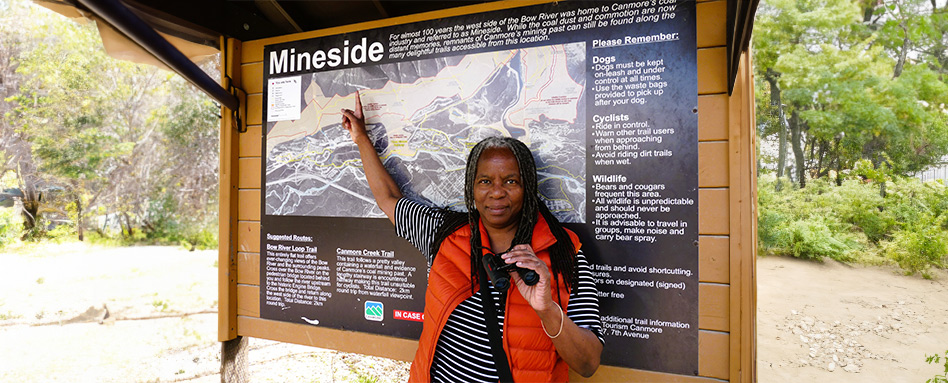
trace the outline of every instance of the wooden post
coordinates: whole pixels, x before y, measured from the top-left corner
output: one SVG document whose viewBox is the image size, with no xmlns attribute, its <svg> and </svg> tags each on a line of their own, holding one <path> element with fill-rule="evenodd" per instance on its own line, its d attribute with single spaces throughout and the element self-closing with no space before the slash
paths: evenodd
<svg viewBox="0 0 948 383">
<path fill-rule="evenodd" d="M 219 272 L 218 325 L 218 340 L 223 342 L 237 337 L 236 321 L 237 303 L 237 248 L 236 244 L 237 212 L 238 205 L 237 192 L 238 169 L 237 165 L 238 139 L 236 122 L 232 110 L 221 107 L 219 190 L 219 253 L 218 266 Z M 226 86 L 240 86 L 240 61 L 239 52 L 240 42 L 233 39 L 221 39 L 221 81 Z M 239 93 L 238 97 L 243 110 L 247 98 Z"/>
<path fill-rule="evenodd" d="M 249 381 L 247 354 L 249 339 L 237 335 L 237 248 L 236 244 L 237 212 L 238 206 L 237 191 L 238 169 L 237 164 L 238 142 L 237 124 L 245 125 L 245 121 L 235 121 L 232 111 L 222 106 L 221 112 L 220 147 L 220 157 L 219 264 L 218 337 L 221 342 L 221 383 L 240 383 Z M 232 86 L 240 87 L 240 42 L 233 39 L 223 39 L 221 45 L 221 61 L 222 83 L 228 87 Z M 241 116 L 245 115 L 246 97 L 242 94 L 238 94 L 241 106 Z"/>
<path fill-rule="evenodd" d="M 221 383 L 244 383 L 250 381 L 249 366 L 248 360 L 249 338 L 238 336 L 236 338 L 222 342 L 221 357 Z"/>
</svg>

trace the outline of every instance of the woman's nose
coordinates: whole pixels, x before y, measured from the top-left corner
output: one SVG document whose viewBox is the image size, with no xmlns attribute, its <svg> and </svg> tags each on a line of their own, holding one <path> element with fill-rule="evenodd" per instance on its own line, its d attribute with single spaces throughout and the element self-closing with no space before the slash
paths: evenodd
<svg viewBox="0 0 948 383">
<path fill-rule="evenodd" d="M 504 189 L 500 183 L 492 183 L 490 187 L 489 194 L 489 195 L 493 197 L 498 198 L 502 197 L 505 193 Z"/>
</svg>

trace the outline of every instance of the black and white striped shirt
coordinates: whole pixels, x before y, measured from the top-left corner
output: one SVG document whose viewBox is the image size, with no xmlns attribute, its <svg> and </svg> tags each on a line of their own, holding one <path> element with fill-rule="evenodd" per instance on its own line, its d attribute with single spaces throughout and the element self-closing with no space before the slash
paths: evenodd
<svg viewBox="0 0 948 383">
<path fill-rule="evenodd" d="M 483 294 L 479 291 L 471 297 L 460 303 L 450 315 L 439 337 L 430 373 L 433 382 L 497 382 L 499 378 L 491 352 L 481 300 Z M 430 250 L 437 229 L 443 222 L 444 212 L 404 198 L 397 202 L 394 214 L 397 235 L 407 239 L 424 254 L 430 266 L 434 256 Z M 567 316 L 580 327 L 589 329 L 603 342 L 598 302 L 598 290 L 585 257 L 580 250 L 576 258 L 578 270 L 578 282 L 571 292 L 566 310 Z M 488 285 L 491 295 L 499 307 L 504 307 L 501 301 L 501 294 Z M 498 321 L 502 330 L 504 318 L 503 310 L 499 310 Z"/>
</svg>

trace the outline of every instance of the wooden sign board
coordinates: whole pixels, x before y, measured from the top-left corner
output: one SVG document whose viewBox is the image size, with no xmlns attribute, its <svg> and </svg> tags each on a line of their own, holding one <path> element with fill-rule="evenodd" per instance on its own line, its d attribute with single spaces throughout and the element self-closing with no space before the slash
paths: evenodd
<svg viewBox="0 0 948 383">
<path fill-rule="evenodd" d="M 571 19 L 555 19 L 564 25 L 562 32 L 550 23 L 545 30 L 550 43 L 523 40 L 500 49 L 528 54 L 539 46 L 574 48 L 566 45 L 581 40 L 598 48 L 580 47 L 585 54 L 586 81 L 581 96 L 588 98 L 583 129 L 593 133 L 593 116 L 636 120 L 636 108 L 612 105 L 596 109 L 595 98 L 608 102 L 636 97 L 609 96 L 606 90 L 595 90 L 597 71 L 602 76 L 623 78 L 615 81 L 635 82 L 629 76 L 608 74 L 618 63 L 635 68 L 635 63 L 664 59 L 663 53 L 647 47 L 627 48 L 624 37 L 673 33 L 692 35 L 684 40 L 694 47 L 660 64 L 677 78 L 688 75 L 680 57 L 690 57 L 695 84 L 688 90 L 687 81 L 672 86 L 679 93 L 676 98 L 639 94 L 643 103 L 657 105 L 670 100 L 696 110 L 694 137 L 679 136 L 678 141 L 694 141 L 693 160 L 687 158 L 689 148 L 653 148 L 681 153 L 684 162 L 696 161 L 690 173 L 694 180 L 695 196 L 688 195 L 687 187 L 664 198 L 695 199 L 696 223 L 688 222 L 697 241 L 693 282 L 682 275 L 682 279 L 664 279 L 666 283 L 680 283 L 694 298 L 687 298 L 679 311 L 688 312 L 688 301 L 693 305 L 695 319 L 673 319 L 694 330 L 695 346 L 687 346 L 688 333 L 664 341 L 679 344 L 674 350 L 692 364 L 672 366 L 661 363 L 604 359 L 604 366 L 589 381 L 750 381 L 754 366 L 754 256 L 756 235 L 756 180 L 754 174 L 753 84 L 749 56 L 745 53 L 732 95 L 728 95 L 725 36 L 726 3 L 723 1 L 684 3 L 678 5 L 691 13 L 674 14 L 678 22 L 662 23 L 657 7 L 647 12 L 658 14 L 658 22 L 646 21 L 665 27 L 650 28 L 630 22 L 613 29 L 603 26 L 600 37 L 590 28 L 581 33 L 582 23 L 570 23 Z M 411 38 L 414 28 L 420 33 L 437 25 L 449 25 L 463 32 L 465 24 L 513 19 L 513 16 L 568 15 L 585 7 L 578 3 L 502 2 L 459 8 L 249 42 L 227 41 L 221 52 L 224 73 L 246 92 L 242 122 L 248 130 L 237 134 L 229 115 L 222 119 L 220 340 L 233 339 L 236 335 L 262 338 L 410 361 L 418 343 L 405 334 L 350 330 L 349 326 L 322 326 L 266 314 L 266 230 L 261 230 L 261 222 L 270 219 L 262 195 L 268 180 L 261 171 L 266 168 L 264 134 L 275 127 L 266 122 L 288 117 L 265 107 L 267 80 L 286 77 L 271 73 L 267 52 L 316 51 L 324 42 L 382 35 Z M 610 226 L 594 223 L 596 206 L 608 206 L 603 200 L 576 210 L 572 222 L 589 229 L 590 249 L 611 249 L 615 242 L 600 238 L 596 243 L 596 228 Z M 592 174 L 601 177 L 600 183 L 638 177 L 634 183 L 646 184 L 634 170 L 589 167 L 586 183 L 593 184 Z M 615 13 L 612 19 L 620 19 L 619 11 L 636 8 L 629 2 L 593 3 L 617 9 L 600 9 L 596 14 Z M 351 56 L 354 66 L 373 64 L 368 62 L 373 47 L 367 37 L 364 56 Z M 494 51 L 474 44 L 475 38 L 468 49 L 449 56 L 488 54 Z M 376 55 L 382 66 L 385 59 L 405 60 L 392 55 L 390 38 Z M 305 233 L 272 232 L 273 246 L 280 245 L 279 235 L 306 237 Z M 652 184 L 687 186 L 687 180 L 664 179 Z M 586 136 L 587 157 L 597 152 L 591 135 Z M 438 53 L 415 50 L 416 60 L 439 56 Z M 664 266 L 665 269 L 694 270 L 686 262 Z M 317 68 L 304 69 L 302 75 L 312 84 Z M 673 221 L 644 214 L 642 221 Z M 661 236 L 655 241 L 671 243 L 679 238 Z M 607 339 L 607 344 L 622 344 L 625 338 Z M 282 75 L 294 76 L 285 62 Z M 648 342 L 636 353 L 648 353 Z M 332 70 L 345 70 L 342 60 Z M 616 265 L 617 262 L 599 259 L 599 263 Z M 634 247 L 634 240 L 617 248 Z M 605 311 L 615 302 L 603 302 Z M 676 222 L 687 222 L 688 218 L 675 218 Z M 653 341 L 657 351 L 662 341 Z M 577 28 L 571 35 L 565 28 Z"/>
</svg>

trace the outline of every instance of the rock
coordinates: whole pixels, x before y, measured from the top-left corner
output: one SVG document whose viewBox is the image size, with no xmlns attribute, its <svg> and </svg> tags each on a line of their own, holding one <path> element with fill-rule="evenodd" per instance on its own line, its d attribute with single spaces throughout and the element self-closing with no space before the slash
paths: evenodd
<svg viewBox="0 0 948 383">
<path fill-rule="evenodd" d="M 83 313 L 62 323 L 65 324 L 95 322 L 102 324 L 104 320 L 110 317 L 108 308 L 107 308 L 106 304 L 102 304 L 101 307 L 91 306 Z"/>
<path fill-rule="evenodd" d="M 851 373 L 859 373 L 859 367 L 853 364 L 849 364 L 844 367 L 843 366 L 844 371 Z"/>
<path fill-rule="evenodd" d="M 839 362 L 839 359 L 837 355 L 835 353 L 832 357 L 833 361 L 835 362 Z"/>
<path fill-rule="evenodd" d="M 836 364 L 834 362 L 830 362 L 828 366 L 828 370 L 831 372 L 835 371 L 836 367 Z"/>
<path fill-rule="evenodd" d="M 800 337 L 801 342 L 806 343 L 810 342 L 808 341 L 810 340 L 806 337 L 802 335 Z"/>
<path fill-rule="evenodd" d="M 799 314 L 798 311 L 794 310 L 791 310 L 791 314 L 793 315 L 797 315 Z"/>
</svg>

